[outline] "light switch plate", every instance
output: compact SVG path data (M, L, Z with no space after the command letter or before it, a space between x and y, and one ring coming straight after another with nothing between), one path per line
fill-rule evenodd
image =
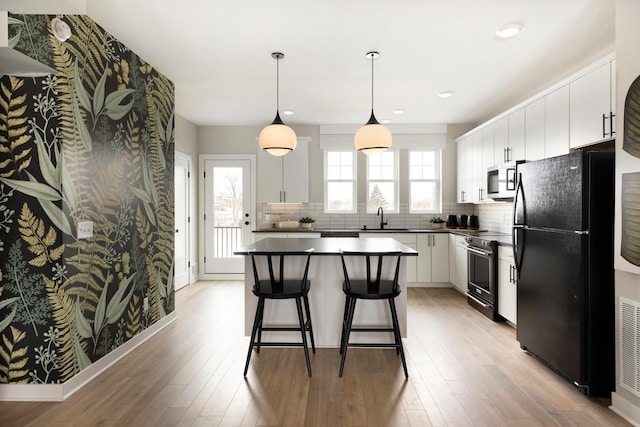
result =
M85 221L83 222L78 222L77 225L77 238L80 239L85 239L93 237L93 222L91 221Z

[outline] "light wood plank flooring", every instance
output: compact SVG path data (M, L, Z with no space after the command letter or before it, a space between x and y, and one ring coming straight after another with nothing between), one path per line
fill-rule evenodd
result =
M629 425L608 408L609 400L588 398L519 348L514 329L503 323L493 323L468 306L464 297L452 289L409 288L408 293L409 335L405 342L410 379L405 381L399 357L390 349L350 349L343 378L338 378L339 358L338 349L320 349L312 358L313 378L308 378L301 349L266 348L253 355L248 377L242 376L248 341L243 335L243 285L239 282L199 282L176 292L179 319L64 402L56 403L0 402L0 426L217 426L467 426L624 426Z

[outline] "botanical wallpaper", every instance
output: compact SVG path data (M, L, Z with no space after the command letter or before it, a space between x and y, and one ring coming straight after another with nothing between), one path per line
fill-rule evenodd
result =
M55 16L9 14L9 43L20 51L54 68L57 74L36 78L0 76L0 383L62 383L174 310L173 268L174 208L174 84L86 16L58 16L71 27L72 36L62 43L51 34L50 23ZM86 221L93 221L93 238L77 239L77 224Z

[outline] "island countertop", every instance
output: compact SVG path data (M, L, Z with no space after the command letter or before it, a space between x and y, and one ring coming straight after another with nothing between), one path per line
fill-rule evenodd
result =
M341 251L354 252L400 252L404 255L409 256L418 256L417 251L391 238L369 238L365 239L355 238L266 238L250 245L234 251L234 255L250 255L252 251L259 252L266 252L295 254L302 255L313 249L313 255L339 255Z

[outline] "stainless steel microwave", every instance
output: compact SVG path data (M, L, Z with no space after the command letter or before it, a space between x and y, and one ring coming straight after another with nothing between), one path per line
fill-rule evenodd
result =
M491 167L487 169L487 197L496 200L504 200L513 199L515 195L517 182L517 165L525 161L514 161L496 166Z

